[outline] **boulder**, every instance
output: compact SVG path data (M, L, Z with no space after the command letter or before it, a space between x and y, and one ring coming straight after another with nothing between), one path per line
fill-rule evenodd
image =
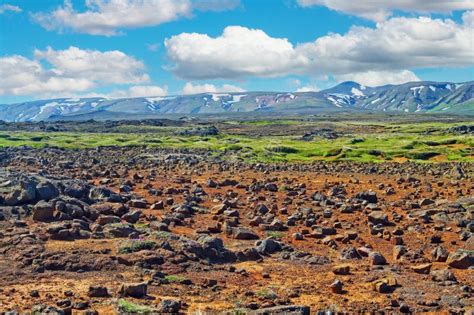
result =
M33 220L36 221L46 222L51 221L54 217L54 207L52 203L50 202L43 201L39 201L34 207L33 212Z
M451 271L447 270L436 270L431 272L431 279L436 282L440 282L451 281L456 282L457 280L453 273Z
M350 274L350 266L346 265L336 265L338 266L334 266L332 270L334 274L339 275L346 275Z
M433 250L432 255L433 261L438 262L445 262L447 259L449 255L449 251L443 247L442 246L438 246Z
M123 215L121 218L122 219L130 223L134 224L139 220L142 213L142 212L138 210L133 210L135 211L131 211Z
M369 261L370 265L374 266L377 265L384 265L387 263L385 257L381 254L377 252L371 252L369 255Z
M181 308L181 302L179 301L167 299L165 299L161 301L161 302L158 309L158 312L162 313L171 314L178 314Z
M49 181L40 181L36 186L36 191L37 197L41 200L49 201L50 200L55 198L59 195L59 191L55 185L51 182Z
M336 294L340 294L343 293L343 283L339 280L335 280L330 286L331 291Z
M364 200L370 203L377 203L378 201L378 199L376 193L373 191L365 191L357 194L355 197L358 199Z
M279 251L283 248L282 247L281 243L270 238L269 239L261 240L256 242L256 249L259 253L268 255Z
M109 296L108 291L106 287L98 286L90 286L88 292L88 296L91 297L107 297Z
M424 264L413 266L410 268L415 272L421 274L429 274L432 266L432 264L428 263L426 264Z
M460 249L450 254L447 259L448 266L458 269L467 269L473 266L474 266L474 251L470 250L464 250Z
M116 223L120 223L121 221L121 219L119 217L111 215L100 215L97 219L97 221L96 221L99 225L103 225Z
M368 221L376 225L380 224L385 226L390 224L389 223L388 216L382 212L380 211L372 211L368 216Z
M147 294L147 284L145 283L140 283L138 284L123 284L121 287L119 292L120 296L127 297L127 296L137 298L142 298L146 296Z
M242 228L232 228L232 236L234 239L245 240L252 240L259 239L259 236L253 231L248 229Z

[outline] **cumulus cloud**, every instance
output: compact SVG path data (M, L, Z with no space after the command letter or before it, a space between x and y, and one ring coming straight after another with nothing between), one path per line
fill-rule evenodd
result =
M471 0L433 0L429 1L425 0L400 0L402 1L384 0L356 1L338 0L297 0L298 4L304 7L317 6L324 6L336 11L358 16L380 22L392 15L393 11L398 10L407 12L428 13L450 13L459 10L474 10L474 2Z
M381 76L389 74L388 78L392 78L398 82L415 77L404 70L409 69L437 67L455 67L472 65L474 58L472 44L474 13L466 12L463 16L463 22L459 24L449 19L433 19L426 17L413 18L401 17L393 18L377 24L374 28L366 27L353 27L345 34L331 34L318 38L314 41L294 45L284 38L273 38L261 30L235 26L226 27L222 35L214 38L205 34L183 33L167 39L165 45L170 63L170 69L178 76L188 79L214 79L218 78L233 79L250 76L265 77L273 77L289 75L309 75L313 76L328 75L338 76L358 74L358 78L367 78L371 75L380 74L378 81L381 82Z
M308 86L304 86L297 89L296 92L318 92L320 90L317 86L313 85L306 85Z
M48 30L55 30L60 31L71 30L75 32L97 35L111 36L120 34L120 29L159 25L165 23L192 16L193 10L222 10L234 8L240 2L236 0L223 0L219 1L215 0L86 0L85 2L87 9L83 12L76 11L73 6L71 0L65 0L64 5L51 12L33 14L33 19Z
M2 14L8 11L16 13L18 13L22 12L22 9L18 6L7 4L2 4L4 5L0 5L0 14Z
M187 95L197 94L204 93L219 93L230 92L228 93L235 92L245 92L245 90L240 87L234 85L226 84L225 84L221 86L216 86L212 84L199 84L195 85L190 82L189 82L187 83L186 83L182 90L182 94Z
M231 26L226 28L221 36L213 38L205 34L191 33L183 33L166 40L165 45L169 59L173 62L172 71L182 77L196 79L223 78L233 78L252 75L261 76L274 76L287 74L289 69L296 67L303 62L296 52L292 44L286 38L272 38L261 30L247 28L239 26Z
M126 90L116 90L108 94L107 93L107 97L112 98L128 98L154 96L164 96L168 95L168 87L166 86L163 87L151 85L140 85L138 86L132 86Z
M110 51L102 52L95 50L83 50L76 47L71 47L65 50L55 50L50 47L43 51L35 50L35 59L30 59L17 55L0 57L0 75L2 79L0 85L0 95L26 95L86 91L92 88L109 84L137 84L148 82L149 78L145 71L145 67L142 62L119 51Z
M409 82L421 81L412 71L406 70L402 70L400 71L369 71L365 72L348 74L340 75L336 76L337 81L341 82L344 81L354 81L359 83L363 85L375 87L390 84L401 84Z

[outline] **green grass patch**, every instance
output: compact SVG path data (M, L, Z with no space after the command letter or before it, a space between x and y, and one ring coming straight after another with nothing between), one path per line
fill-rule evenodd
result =
M126 254L136 252L143 250L151 250L155 249L157 245L156 243L152 241L132 240L131 241L127 241L125 244L120 247L118 252L121 254Z
M284 233L276 231L267 231L266 233L267 237L269 237L275 239L282 239L284 237Z
M148 306L144 305L136 304L123 299L118 300L118 307L120 312L122 313L143 314L147 314L152 313L157 311Z
M354 125L354 133L331 140L317 137L310 141L302 141L294 135L282 136L260 136L222 133L215 136L195 136L183 137L170 134L177 129L168 129L168 133L156 127L150 128L149 132L137 133L95 133L73 132L1 132L0 137L0 147L8 147L29 146L35 148L41 148L46 146L70 149L92 148L110 146L145 146L151 148L188 149L208 149L216 156L226 151L226 159L232 159L254 163L274 163L295 162L302 163L323 160L332 161L336 160L366 162L378 162L389 161L396 157L402 157L421 162L433 162L429 157L438 156L447 161L473 162L474 137L467 135L457 135L445 132L458 123L386 123L377 125L380 131L367 133L364 128L356 127L363 122L336 122L335 126L351 129L350 125ZM255 128L270 125L270 123L254 124ZM133 126L127 126L129 131L133 131Z
M187 280L187 278L183 276L175 275L166 275L164 279L170 283L182 283L182 282Z

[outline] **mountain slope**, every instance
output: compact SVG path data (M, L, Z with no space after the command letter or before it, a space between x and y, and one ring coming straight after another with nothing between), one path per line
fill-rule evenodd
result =
M99 117L103 119L119 119L127 115L135 115L140 117L166 115L210 114L249 112L274 112L317 113L335 111L360 110L408 112L444 112L474 115L472 108L474 97L474 82L458 84L447 82L413 82L400 85L390 85L378 87L367 87L354 82L344 82L332 88L318 92L292 93L268 92L216 93L209 93L181 96L129 98L119 99L93 98L73 99L54 99L6 105L0 105L0 120L11 121L36 121L52 119L81 119L81 117Z

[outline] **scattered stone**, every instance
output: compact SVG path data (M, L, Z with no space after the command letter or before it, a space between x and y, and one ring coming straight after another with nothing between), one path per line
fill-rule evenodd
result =
M415 272L421 274L429 274L432 266L432 264L428 263L427 264L423 264L415 266L412 266L411 269Z
M147 294L147 284L143 283L138 283L140 284L123 284L120 289L119 293L120 295L125 297L126 296L137 298L142 298L146 296Z
M52 203L40 200L34 207L33 212L33 220L36 221L46 222L51 221L54 217L54 207Z
M374 266L377 265L384 265L387 263L385 257L381 254L377 252L371 252L369 255L369 261L370 265Z
M342 294L343 292L343 283L339 280L335 280L330 286L332 292L336 294Z
M108 297L109 295L108 291L106 287L98 286L90 286L88 292L88 296L93 297Z

